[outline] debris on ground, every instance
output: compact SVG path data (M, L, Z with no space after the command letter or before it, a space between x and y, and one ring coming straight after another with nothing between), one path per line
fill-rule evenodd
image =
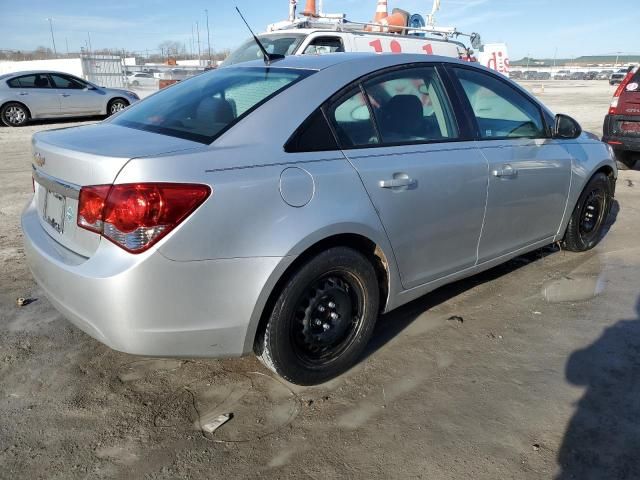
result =
M233 418L233 413L226 413L228 414L223 414L217 417L212 421L202 425L202 430L207 433L211 434L217 430L220 427Z
M538 451L540 449L540 445L536 443L537 444L533 444L532 446L534 451Z
M633 187L634 185L633 181L629 179L627 179L626 182L627 182L627 186L629 187Z
M20 297L16 299L16 303L18 307L21 307L26 306L35 301L35 299L26 298L22 297Z
M460 324L462 324L464 321L463 317L454 315L454 316L449 317L447 320L449 321L456 322Z

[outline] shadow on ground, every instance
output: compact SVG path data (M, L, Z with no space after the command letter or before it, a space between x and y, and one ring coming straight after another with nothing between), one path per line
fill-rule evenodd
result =
M561 471L556 480L567 480L571 479L588 480L592 479L623 480L640 479L640 298L636 307L638 318L620 321L610 327L591 345L572 354L566 365L566 379L572 384L586 387L586 392L578 403L576 412L570 421L559 452L558 461Z

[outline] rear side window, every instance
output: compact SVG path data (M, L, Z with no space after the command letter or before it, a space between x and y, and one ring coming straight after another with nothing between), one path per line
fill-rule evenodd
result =
M300 127L285 146L285 151L289 153L302 152L327 151L338 150L338 146L324 114L322 110L319 109L311 115Z
M47 74L33 74L31 75L27 75L15 78L7 82L11 88L51 88L50 82Z
M340 52L344 52L344 48L343 43L341 38L337 37L319 37L312 40L308 46L304 49L304 54L324 54Z
M477 121L481 138L486 139L513 138L543 138L547 136L545 129L541 110L535 103L504 82L484 72L458 68L452 69L460 81Z
M115 124L209 144L239 120L276 94L280 93L298 81L314 73L306 70L266 67L244 67L219 69L188 79L133 105L112 120Z
M440 141L456 138L458 134L453 115L442 83L434 67L404 69L384 74L366 82L364 86L383 144L395 144Z
M334 124L337 136L340 143L344 148L363 146L367 146L379 144L379 139L372 120L368 104L359 86L349 92L330 109L330 118Z

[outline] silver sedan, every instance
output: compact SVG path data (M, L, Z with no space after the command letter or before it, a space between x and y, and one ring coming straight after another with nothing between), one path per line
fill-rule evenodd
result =
M598 244L613 201L617 172L611 150L567 116L555 115L515 83L483 67L447 58L417 55L340 54L319 56L293 56L269 65L253 62L207 72L161 92L99 124L39 133L33 137L35 195L21 217L27 257L32 273L55 307L83 331L116 350L148 356L226 357L255 352L266 366L293 383L316 384L340 374L357 362L371 336L377 317L437 288L554 242L562 242L568 251L585 251Z
M7 126L22 126L32 119L102 115L110 115L116 113L140 99L136 93L126 90L101 87L66 73L49 71L23 71L0 76L0 121Z

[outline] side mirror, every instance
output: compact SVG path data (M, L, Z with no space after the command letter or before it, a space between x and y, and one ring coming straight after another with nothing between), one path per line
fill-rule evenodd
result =
M582 129L578 122L571 117L563 114L559 114L555 116L555 121L553 134L553 138L562 139L574 139L580 136L582 132Z

